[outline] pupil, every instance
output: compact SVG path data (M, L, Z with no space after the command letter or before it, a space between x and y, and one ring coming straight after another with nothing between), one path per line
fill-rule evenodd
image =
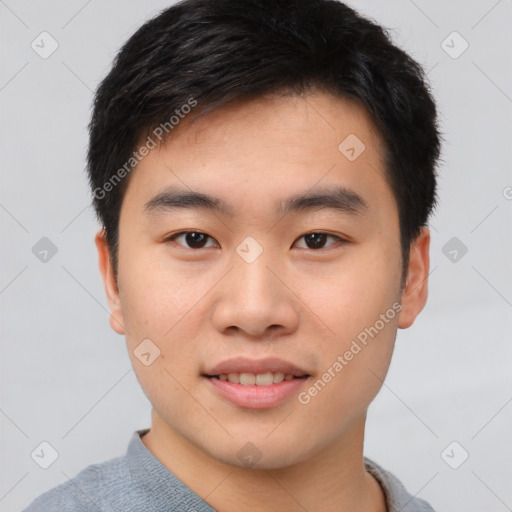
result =
M322 247L324 245L325 241L327 235L326 235L322 233L313 233L306 235L306 240L308 245L313 247L314 248Z
M186 237L186 241L189 246L195 248L200 248L204 245L206 236L205 238L204 234L195 232L190 232L192 233L187 233Z

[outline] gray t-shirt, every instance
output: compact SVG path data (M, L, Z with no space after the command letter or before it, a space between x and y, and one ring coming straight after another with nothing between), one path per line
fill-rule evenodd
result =
M186 512L216 512L213 508L205 502L163 465L146 447L140 437L149 430L145 429L134 432L128 446L126 455L98 464L91 465L84 469L74 478L46 492L33 501L23 512L169 512L173 511ZM388 512L434 512L431 506L423 500L411 496L396 477L365 457L365 467L380 484L386 497Z

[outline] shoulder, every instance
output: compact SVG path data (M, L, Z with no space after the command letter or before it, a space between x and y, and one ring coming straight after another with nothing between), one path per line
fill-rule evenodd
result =
M385 495L388 509L389 512L435 512L429 503L422 499L412 496L396 476L383 468L373 461L365 457L364 460L366 470L378 481Z
M45 492L37 498L26 508L21 512L86 512L100 511L106 502L114 502L118 505L125 499L119 499L127 496L127 488L132 488L130 471L124 456L97 464L91 465L82 470L73 478Z

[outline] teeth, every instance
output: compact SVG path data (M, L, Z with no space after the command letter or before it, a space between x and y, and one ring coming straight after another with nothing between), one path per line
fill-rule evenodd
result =
M221 374L217 377L222 381L226 381L237 384L246 385L266 386L283 382L285 380L291 380L296 377L291 374L286 374L278 372L267 372L262 374L240 373Z
M245 385L255 385L256 383L256 376L253 374L245 373L241 373L239 379L239 383Z
M274 383L273 381L274 375L270 372L266 372L268 373L260 374L256 375L255 380L256 385L261 386L265 386L270 385Z
M285 374L283 373L274 373L273 376L273 383L278 383L283 381L285 376Z
M239 374L228 374L228 378L227 380L232 383L239 383Z

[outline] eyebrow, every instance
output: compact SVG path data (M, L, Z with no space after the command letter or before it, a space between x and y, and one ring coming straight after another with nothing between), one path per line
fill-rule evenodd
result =
M294 195L275 203L275 210L277 214L285 215L291 212L299 212L323 209L331 209L348 215L360 215L366 213L369 209L368 203L358 194L354 191L342 186L332 186L319 189L317 191ZM150 215L169 212L178 209L197 209L217 213L227 217L233 217L235 213L231 205L220 199L200 192L183 189L171 186L155 196L144 205L144 211Z

